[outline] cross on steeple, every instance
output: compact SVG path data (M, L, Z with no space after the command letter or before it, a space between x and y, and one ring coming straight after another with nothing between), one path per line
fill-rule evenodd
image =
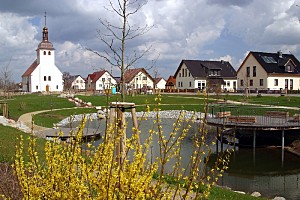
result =
M47 12L45 10L44 21L44 27L46 27L46 16Z
M48 41L48 30L46 26L46 14L47 14L45 10L44 21L43 36L43 41Z

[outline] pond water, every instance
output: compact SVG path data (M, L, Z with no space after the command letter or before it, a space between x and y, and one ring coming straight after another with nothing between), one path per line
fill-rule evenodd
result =
M243 191L250 193L256 191L261 193L265 197L273 198L276 196L281 196L293 200L300 199L300 158L292 154L285 152L284 155L284 160L282 163L282 153L280 149L257 148L253 150L252 148L240 148L236 147L236 151L232 154L229 168L224 175L218 182L219 185L230 187L234 190ZM186 156L182 156L182 166L187 167L192 150L192 135L197 131L198 124L194 124L188 134L188 138L183 141L182 148L182 155L188 155ZM152 128L153 122L151 119L141 122L140 128L142 133L140 137L142 141L146 139L147 132ZM96 131L104 132L105 121L100 121L94 120L88 124L88 128L100 129ZM173 119L162 119L162 126L165 133L172 131L172 124L176 121ZM159 154L159 150L157 142L153 142L151 150L151 156L147 159L153 159ZM210 141L214 139L215 135L215 130L211 129L209 133L210 137L207 139ZM131 119L127 118L128 124L127 132L129 133L131 129ZM216 156L216 149L221 150L220 142L218 148L212 147L214 153L212 156ZM101 140L95 141L95 145L99 144ZM75 127L76 123L74 122L72 126ZM227 147L225 143L224 149ZM170 170L173 166L169 166Z

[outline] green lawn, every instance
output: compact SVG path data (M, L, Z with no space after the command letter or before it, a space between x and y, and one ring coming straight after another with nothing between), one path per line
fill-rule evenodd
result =
M60 98L56 97L59 95L52 95L32 94L28 94L26 95L22 95L12 96L12 98L8 99L1 99L1 101L6 101L8 102L9 112L9 117L12 119L17 120L22 114L41 110L47 110L61 108L67 108L74 107L74 104L71 103L64 98ZM2 113L2 108L1 111Z
M19 139L22 134L24 141L24 151L28 150L28 140L30 136L29 134L19 131L14 128L6 126L0 125L0 162L4 162L13 163L14 161L16 151L16 147L19 143L18 137ZM44 154L44 146L46 142L46 140L38 138L37 139L37 150L40 154L42 158ZM24 156L25 154L25 158L27 158L27 154L25 151Z

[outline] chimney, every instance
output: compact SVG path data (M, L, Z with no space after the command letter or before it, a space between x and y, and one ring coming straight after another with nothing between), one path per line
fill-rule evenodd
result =
M281 50L276 53L278 53L278 57L281 58L282 58L282 51Z

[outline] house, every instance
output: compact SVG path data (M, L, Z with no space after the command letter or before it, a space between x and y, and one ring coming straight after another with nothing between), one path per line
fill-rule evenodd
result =
M169 90L176 89L176 80L174 76L170 76L166 82L165 87L165 89Z
M115 79L109 72L105 70L101 70L88 75L86 79L86 83L85 88L86 90L99 91L104 91L104 89L111 89L111 88L116 86L117 84L116 80Z
M71 85L71 89L78 90L85 90L85 82L84 78L81 77L83 76L77 75L73 76L71 76L70 79Z
M284 54L280 51L276 53L256 52L250 51L237 71L238 89L240 90L244 90L247 88L251 91L258 91L262 92L271 91L292 90L300 90L300 64L298 60L294 55L290 54Z
M177 82L175 87L178 89L195 91L193 90L197 89L201 89L199 90L208 89L211 91L219 92L220 90L227 91L236 91L236 72L230 63L222 60L220 61L215 61L193 60L182 60L174 76Z
M154 87L154 80L147 71L143 68L133 68L135 69L130 69L126 70L124 74L124 78L126 85L127 88L130 92L130 90L140 92L147 92L153 89Z
M57 92L63 91L63 75L55 64L55 50L52 43L48 39L48 29L46 26L46 15L45 17L45 25L43 29L43 40L39 44L36 50L37 54L37 58L29 67L22 76L22 90L25 92L44 92L44 91L48 92L52 91Z
M164 78L160 77L161 78L153 78L154 82L154 88L157 89L165 89L166 81Z

